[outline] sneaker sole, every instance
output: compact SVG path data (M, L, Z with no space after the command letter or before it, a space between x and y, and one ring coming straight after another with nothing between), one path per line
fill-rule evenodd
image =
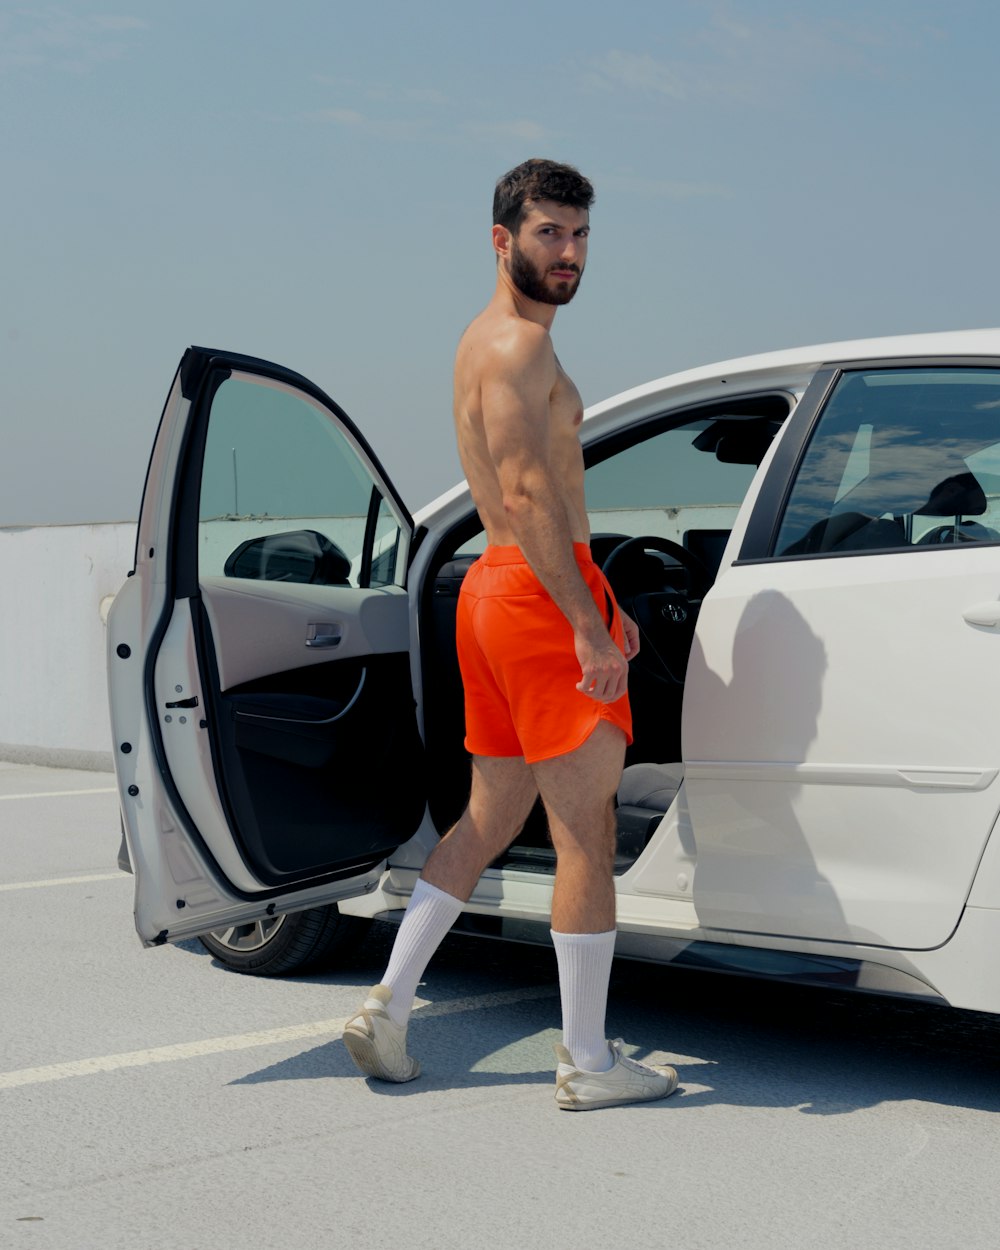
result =
M614 1098L576 1102L572 1102L557 1100L557 1107L562 1110L573 1111L585 1111L623 1105L639 1104L662 1100L675 1092L678 1088L679 1078L675 1075L673 1083L665 1092L646 1097L630 1095Z
M347 1050L356 1066L369 1076L392 1083L405 1083L414 1079L420 1074L420 1063L413 1059L411 1074L404 1076L396 1075L385 1068L372 1039L366 1033L345 1029L343 1039Z

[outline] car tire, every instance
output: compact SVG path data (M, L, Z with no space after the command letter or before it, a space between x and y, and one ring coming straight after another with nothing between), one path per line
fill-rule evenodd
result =
M334 904L300 912L284 914L202 935L198 940L212 956L230 970L255 976L278 976L332 964L347 955L368 931L370 921L341 914Z

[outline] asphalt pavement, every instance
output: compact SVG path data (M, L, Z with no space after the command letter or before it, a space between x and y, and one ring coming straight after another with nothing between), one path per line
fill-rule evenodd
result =
M554 958L550 951L449 936L427 974L409 1037L425 1074L408 1086L389 1086L358 1077L339 1038L342 1024L383 969L393 931L376 924L346 966L306 976L270 981L228 973L196 944L142 950L131 923L131 878L117 871L118 806L111 775L0 764L0 931L7 956L0 964L0 1247L9 1250L234 1250L270 1244L491 1250L495 1247L789 1250L996 1247L1000 1218L1000 1018L918 1004L616 962L607 1024L640 1058L665 1056L679 1068L682 1089L664 1103L572 1115L555 1109L552 1049L560 1024Z

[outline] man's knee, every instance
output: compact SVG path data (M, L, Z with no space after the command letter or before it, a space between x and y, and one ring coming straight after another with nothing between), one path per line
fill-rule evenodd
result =
M613 802L609 801L570 812L545 804L550 836L556 853L582 854L597 861L614 858L617 837L615 812Z

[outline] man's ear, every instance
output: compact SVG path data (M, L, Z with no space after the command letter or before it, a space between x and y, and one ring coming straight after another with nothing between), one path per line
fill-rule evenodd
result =
M497 224L492 227L492 241L494 250L498 257L509 258L512 238L511 232L504 226Z

